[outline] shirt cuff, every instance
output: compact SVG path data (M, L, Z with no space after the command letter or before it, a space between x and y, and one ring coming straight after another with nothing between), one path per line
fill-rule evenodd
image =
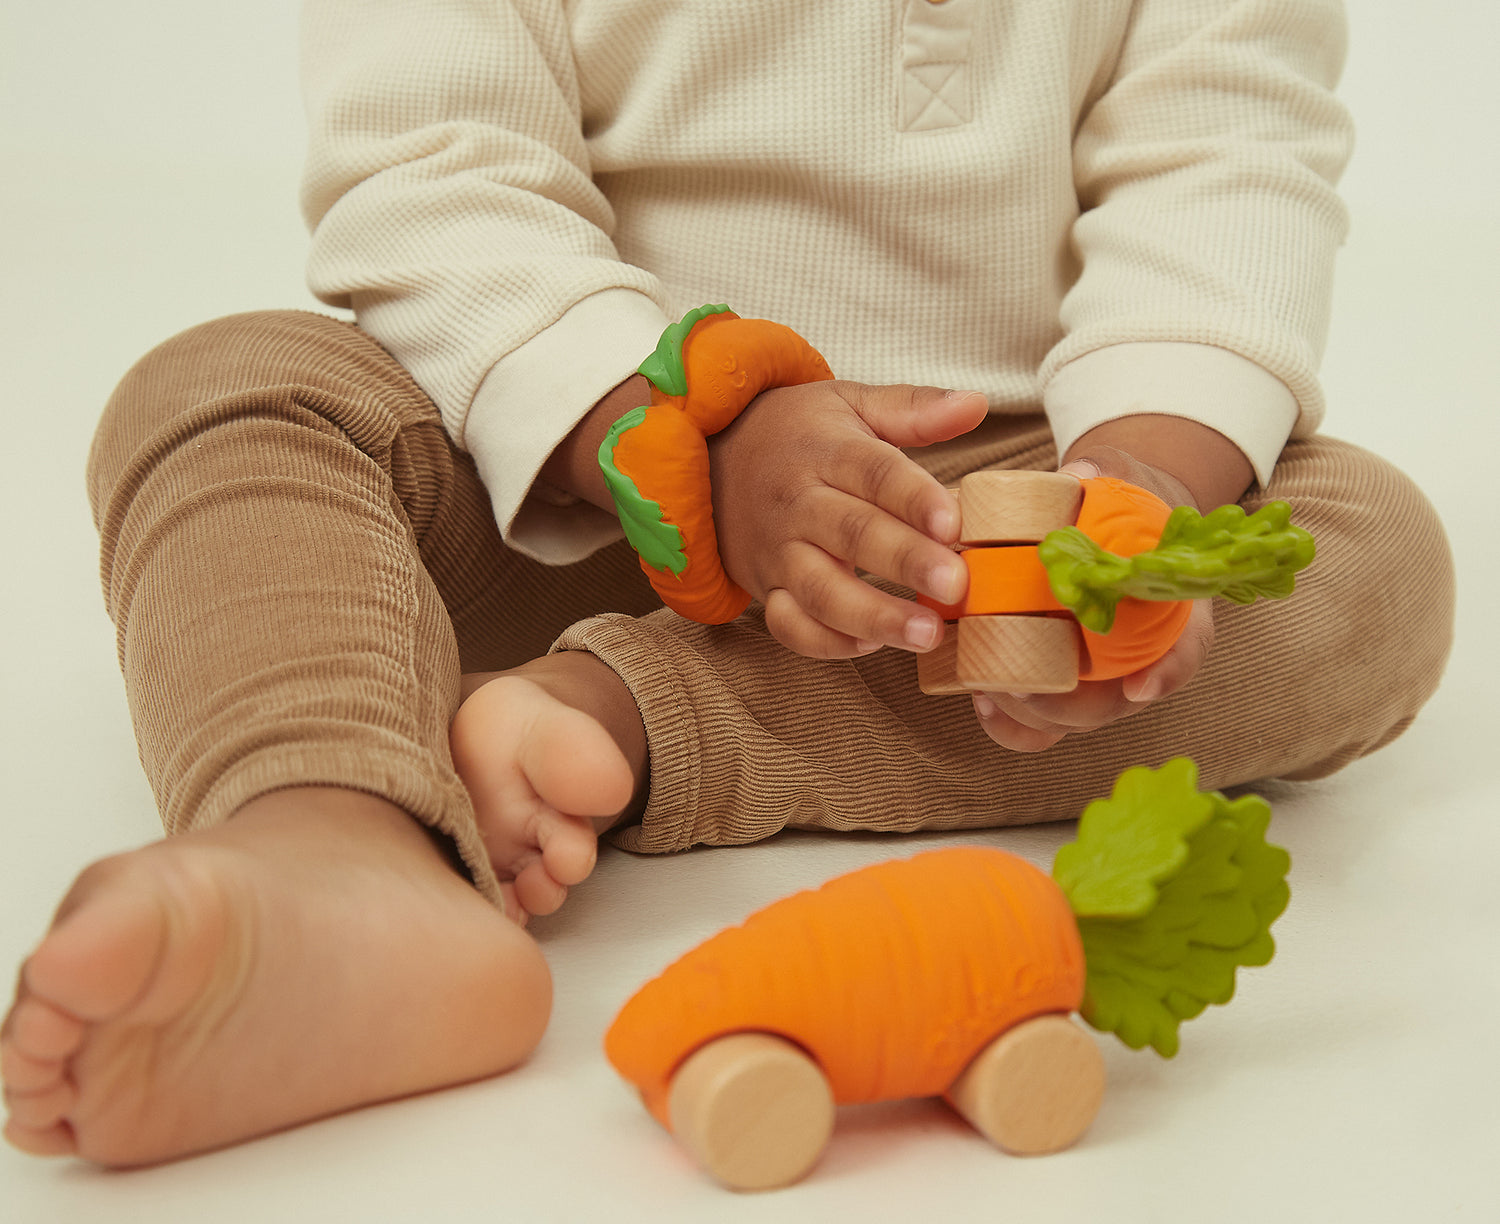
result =
M570 308L561 318L493 366L476 393L466 420L462 445L471 454L491 499L493 513L507 546L546 564L561 565L579 561L623 535L617 518L594 506L537 482L538 473L555 448L602 397L634 373L671 321L650 298L629 289L611 289L592 295Z
M1236 444L1249 460L1263 488L1299 417L1299 404L1286 385L1259 365L1227 349L1187 342L1143 342L1121 344L1094 350L1060 368L1045 390L1044 403L1060 456L1085 432L1109 420L1148 414L1184 417L1212 428Z

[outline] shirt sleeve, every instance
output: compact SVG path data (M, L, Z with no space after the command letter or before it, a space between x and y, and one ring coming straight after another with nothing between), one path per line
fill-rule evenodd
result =
M1334 258L1347 229L1347 214L1334 188L1353 146L1349 116L1332 92L1342 68L1347 38L1340 0L1143 0L1137 3L1109 85L1083 115L1074 139L1074 175L1080 210L1071 239L1078 274L1061 307L1064 336L1043 363L1044 402L1061 451L1096 424L1141 412L1188 417L1217 430L1241 447L1264 485L1286 440L1314 433L1325 411L1316 371L1326 339Z
M668 323L661 286L653 276L620 260L612 240L614 213L592 178L563 6L538 0L439 5L415 0L308 0L303 17L303 81L310 128L301 207L313 235L307 276L313 293L330 305L353 310L360 324L404 366L437 405L453 441L473 455L508 543L542 560L559 563L577 559L620 533L607 516L586 505L548 504L531 493L537 473L555 446L603 395L630 375Z

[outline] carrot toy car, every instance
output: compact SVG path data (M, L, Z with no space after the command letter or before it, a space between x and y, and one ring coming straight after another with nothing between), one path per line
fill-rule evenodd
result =
M1018 856L987 846L961 846L876 864L774 903L688 952L628 1001L605 1036L605 1054L653 1113L716 1179L735 1190L765 1189L792 1183L813 1167L830 1136L838 1105L940 1095L996 1145L1016 1153L1054 1152L1079 1139L1096 1114L1104 1086L1103 1056L1071 1012L1136 1049L1149 1045L1168 1058L1177 1051L1179 1023L1233 996L1237 967L1266 964L1275 950L1268 929L1288 902L1288 854L1264 841L1271 810L1262 799L1199 792L1194 762L1181 757L1156 770L1135 767L1120 775L1110 798L1087 806L1075 840L1057 854L1050 877Z
M1237 505L1222 506L1203 517L1188 505L1171 508L1145 489L1111 477L1085 480L1057 472L991 471L966 475L958 488L961 516L960 554L970 574L966 598L953 606L922 600L955 623L936 650L918 657L918 678L924 693L943 694L982 689L1030 693L1071 691L1080 680L1106 680L1135 672L1165 655L1185 627L1192 599L1222 596L1241 603L1290 595L1297 573L1313 561L1312 535L1289 522L1290 506L1277 500L1248 515Z

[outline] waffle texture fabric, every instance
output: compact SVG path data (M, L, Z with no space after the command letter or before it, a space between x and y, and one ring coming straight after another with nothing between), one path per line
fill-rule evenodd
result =
M1311 436L1324 412L1315 370L1324 344L1333 257L1347 226L1334 186L1352 146L1348 115L1332 94L1345 52L1344 10L1338 0L897 0L849 5L770 0L738 5L655 0L490 0L483 2L312 0L306 7L304 80L312 129L301 204L313 234L309 284L325 303L347 309L418 381L458 446L473 455L506 543L546 563L575 562L620 536L613 518L538 483L543 461L590 407L631 373L669 321L710 300L794 327L820 349L840 378L982 390L996 415L1046 412L1059 451L1099 422L1145 411L1198 419L1237 442L1264 486L1287 439Z

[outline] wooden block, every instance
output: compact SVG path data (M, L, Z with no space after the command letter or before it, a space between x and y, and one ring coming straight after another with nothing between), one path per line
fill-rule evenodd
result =
M1037 543L1053 530L1074 524L1083 499L1083 485L1077 477L1055 472L1017 471L976 472L963 477L958 488L961 514L961 544Z
M669 1113L673 1134L707 1172L728 1188L744 1191L763 1190L788 1185L803 1177L820 1157L833 1127L835 1105L828 1081L812 1058L791 1042L768 1033L745 1032L717 1038L690 1055L674 1075L669 1096Z
M940 644L931 651L916 655L919 689L926 695L952 695L972 691L959 681L957 670L958 653L957 644L957 624L951 623L946 626L944 638Z
M1086 1131L1098 1111L1105 1084L1104 1062L1096 1041L1068 1016L1052 1014L1025 1021L1004 1033L978 1055L945 1095L952 1106L987 1138L1006 1151L1023 1155L1055 1152L1070 1146Z
M1077 686L1081 655L1081 633L1076 623L1069 618L1029 616L970 616L948 626L943 642L934 650L918 656L918 679L922 692L934 695L959 693L977 690L1020 693L1070 692Z

